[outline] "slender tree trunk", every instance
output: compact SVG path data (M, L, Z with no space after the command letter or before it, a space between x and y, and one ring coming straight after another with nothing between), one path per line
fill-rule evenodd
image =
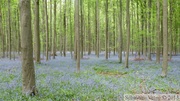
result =
M11 61L11 48L12 50L11 41L11 4L10 0L8 0L8 28L9 40L8 39L9 43L9 57Z
M21 18L20 23L21 21L21 41L22 57L22 82L23 80L22 89L22 93L28 95L36 95L37 93L35 81L35 73L33 59L33 52L32 39L31 22L31 12L30 8L31 8L30 4L30 0L21 0L20 3L20 10Z
M77 37L76 33L74 34L74 60L77 60ZM77 24L76 26L74 26L74 29L75 31L76 32ZM74 23L75 25L75 14L74 16Z
M163 33L163 16L160 16L160 21L161 21L160 25L161 23L160 27L161 26L160 30L161 28L160 33L160 54L161 52L163 56L163 46L162 48L163 44L163 36L164 38ZM160 15L163 15L163 10L159 9L161 10L160 13L161 11ZM161 6L161 8L162 8L162 7Z
M106 7L105 5L106 13L106 32L105 45L105 58L108 59L108 38L109 40L108 35L109 37L108 30L108 0L106 0Z
M49 44L48 42L49 46L48 48L50 49L48 49L50 52L49 59L51 59L51 54L53 57L53 35L52 22L53 22L52 19L52 0L48 1L51 3L49 3L50 9L49 7L50 17L49 21L50 19L49 24Z
M144 47L143 51L145 59L147 56L147 16L146 9L142 8L143 12L143 14L144 18L142 23L144 23L144 27L143 25L144 29L143 27L144 31L143 40L143 47L144 45L143 49ZM146 4L147 1L145 0L143 2L143 7L147 8L145 7L147 7Z
M67 34L66 36L66 29L67 31L66 26L67 28L66 23L67 23L66 20L66 0L65 0L64 9L64 41L63 54L65 58L66 56L66 41L67 37L66 39Z
M43 41L43 60L45 55L46 55L46 27L45 14L45 4L46 3L42 3L42 8L44 8L40 10L42 10L42 22L41 20L42 24L42 32L44 33L42 37ZM44 0L42 1L44 2ZM41 4L41 3L40 2L40 4Z
M35 3L35 26L34 24L35 38L34 36L35 40L35 59L36 63L40 63L40 40L39 27L39 0L36 0Z
M114 23L113 28L113 40L112 38L113 44L113 55L115 55L116 51L116 30L115 32L116 28L116 24L115 13L115 8L113 8L113 22ZM113 7L115 6L115 1L113 4Z
M8 48L9 44L8 40L9 34L8 36L8 26L4 26L4 30L5 44L5 54L6 56L4 57L8 57L9 55L8 50L9 52ZM5 16L4 15L5 19L5 25L8 25L8 20L7 15L8 17L7 12ZM7 34L5 34L6 32Z
M72 30L72 26L71 13L71 9L72 1L70 0L70 5L69 10L70 8L69 12L70 16L70 32L71 36L70 39L71 37L70 42L70 46L71 58L73 58L73 53L72 55L73 47L73 37Z
M129 54L130 40L130 21L129 8L130 1L128 0L126 2L126 22L127 28L126 26L127 30L126 28L127 34L127 39L126 52L125 65L126 68L130 67L128 65L129 58Z
M5 42L4 38L5 40L4 35L2 28L3 30L2 25L2 20L1 9L0 11L0 32L2 36L1 35L2 39L2 51L3 53L2 58L6 57L5 56L5 44L4 46Z
M17 41L18 37L17 39L17 33L18 35L17 31L18 27L17 29L17 24L18 20L14 20L13 22L14 26L12 27L14 27L14 31L12 32L14 32L13 36L13 40L15 41L12 42L13 50L13 59L15 60L18 47L18 43L17 45L18 39ZM16 18L17 16L17 10L15 8L14 12L15 18L13 19L18 19Z
M53 46L52 47L53 49L52 53L53 51L52 56L53 54L53 59L55 59L56 53L56 42L57 38L55 37L57 37L56 32L56 0L54 0L54 29L53 42Z
M139 4L137 1L137 32L139 33ZM139 34L138 37L139 41L138 42L138 49L139 47L138 52L138 58L140 58L141 46L141 35Z
M80 40L79 36L80 38L79 31L79 0L76 0L75 3L75 15L74 13L75 17L75 30L76 40L76 44L77 56L76 63L77 73L81 72L80 71L80 42L79 38Z
M90 16L91 16L90 13L90 1L87 2L89 2L88 5L88 55L92 54L91 53L91 22L90 19L91 21Z
M133 46L134 46L133 40L134 40L133 32L134 30L133 26L134 24L133 25L134 19L134 13L133 15L134 11L134 10L132 10L131 15L132 15L131 18L130 22L131 26L130 25L131 29L130 28L131 34L130 32L131 39L129 39L133 41L129 41L131 42L129 43ZM134 51L133 48L133 47L130 49L132 56L134 56L133 51ZM132 7L132 9L134 9L134 6L132 1L130 4L130 7Z
M118 0L120 1L120 6L119 19L119 35L120 33L119 38L119 62L122 63L122 55L123 41L123 35L122 31L123 33L122 28L122 17L123 13L122 8L122 0Z
M97 56L97 18L96 20L97 13L96 8L97 10L96 4L97 6L96 2L98 1L95 0L95 7L94 11L95 9L94 13L95 12L94 16L95 14L94 19L94 27L95 25L94 30L94 39L93 37L94 42L93 46L94 46L95 55Z
M99 58L99 0L96 0L96 7L95 5L96 8L95 13L96 11L95 15L96 17L95 18L96 26L95 24L96 28L95 27L96 32L95 30L96 36L96 44L95 42L96 46L96 51L95 49L97 57Z
M173 29L172 25L173 19L172 20L173 15L173 11L174 11L172 6L173 4L172 5L173 1L173 0L168 1L170 2L170 12L169 17L170 15L169 28L169 50L170 54L169 58L171 61L172 57L172 38L173 30L171 29Z
M156 13L157 11L156 18L156 23L157 21L156 26L156 31L157 33L156 38L157 42L156 47L156 62L159 63L160 63L160 42L161 44L160 35L160 4L159 0L157 0L157 9Z
M45 9L46 23L46 60L47 62L49 58L48 54L49 44L49 35L48 31L49 33L48 26L48 20L47 7L47 0L45 0Z
M1 8L0 9L0 35L2 39L2 51L3 53L2 58L6 57L5 56L4 47L5 42L4 44L4 35L2 29L3 29L2 26L2 21ZM1 7L1 6L0 5L0 7Z
M168 39L168 29L167 20L168 14L167 16L168 10L168 0L163 0L163 61L162 72L161 76L164 77L167 75L168 61L168 41L167 43Z
M142 32L141 39L142 47L141 45L142 49L141 52L142 50L142 55L145 55L144 50L144 38L143 40L144 35L143 30L144 32L144 10L142 9L143 5L141 2L141 9L140 7L141 13L141 28Z
M60 31L60 38L59 36L60 42L60 55L63 56L63 33L62 29L63 19L62 14L63 16L62 11L62 7L61 9L62 5L62 1L60 0L60 11L59 9L60 13L59 18L60 16L60 23L59 21L60 25L59 27Z
M148 31L148 41L147 39L148 45L148 60L152 61L150 60L152 60L151 57L151 0L148 0L148 29L147 27Z
M81 7L80 5L81 11L81 25L80 23L81 27L81 30L80 28L81 32L80 34L81 36L80 41L82 42L80 43L81 45L81 58L83 58L83 54L84 42L83 43L84 39L84 31L83 27L84 25L84 21L83 8L83 0L80 0L80 3Z
M18 54L20 54L21 49L20 51L21 45L21 43L20 36L21 38L20 33L20 26L19 21L20 21L19 17L20 13L19 15L19 10L17 8L17 21L18 33L18 40L17 38L18 42Z
M8 36L9 38L8 31L8 20L7 15L8 17L7 11L5 12L4 10L3 14L4 12L4 17L2 14L2 18L4 18L4 24L7 26L4 26L4 32L3 30L4 34L4 38L6 39L4 39L5 45L5 57L8 57L8 53L9 55L8 50ZM7 34L6 35L6 33L7 33Z

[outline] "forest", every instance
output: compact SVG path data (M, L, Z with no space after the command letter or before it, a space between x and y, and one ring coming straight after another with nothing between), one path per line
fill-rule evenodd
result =
M171 101L180 101L180 12L180 0L0 0L0 101L137 101L137 94L157 96L152 100L147 97L140 101L166 101L168 94L171 94ZM167 97L161 97L163 93Z

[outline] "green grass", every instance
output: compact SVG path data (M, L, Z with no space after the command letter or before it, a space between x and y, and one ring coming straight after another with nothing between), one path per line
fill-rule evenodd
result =
M98 67L94 67L93 70L95 70L97 74L100 74L108 76L122 76L128 73L129 72L120 72L119 70L115 70L107 67L105 66L100 66Z

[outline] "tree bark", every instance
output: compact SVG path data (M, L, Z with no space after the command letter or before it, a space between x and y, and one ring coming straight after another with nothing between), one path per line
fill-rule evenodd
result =
M139 47L138 52L138 58L140 58L141 46L141 34L139 34L138 37L139 41L138 39L138 49ZM139 32L139 3L137 1L137 32Z
M80 27L81 33L80 32L81 37L80 40L81 42L80 41L81 47L80 46L81 49L81 56L80 54L81 58L83 58L83 54L84 42L84 28L83 30L84 24L84 20L83 7L83 0L80 0L80 3L81 7L80 5L81 11L80 10L81 14L81 25L80 23L81 29Z
M64 9L64 40L63 44L64 42L63 47L64 45L63 50L63 54L65 58L66 56L66 43L67 37L66 39L67 34L66 36L67 32L66 34L67 30L66 32L67 28L66 22L67 24L66 19L66 0L65 0Z
M169 50L170 54L169 58L171 61L172 57L172 38L173 30L171 29L173 29L172 25L173 19L172 20L173 14L173 10L174 12L172 5L173 7L173 0L168 1L170 2L170 13L169 17L170 15L169 28L169 34L170 32L169 37Z
M145 24L145 20L144 22L145 17L144 10L143 5L144 7L144 2L141 2L141 23L142 37L141 36L142 43L142 53L145 57L146 53L146 48L145 50L146 45L146 42L144 37L145 37L144 31L145 27L144 29Z
M5 56L4 45L5 44L4 41L4 35L2 29L3 29L2 26L2 21L1 8L0 9L0 35L2 39L2 51L3 53L2 58L6 57ZM1 6L0 5L0 7L1 7Z
M76 39L75 37L76 41L76 45L77 55L76 63L77 73L81 72L80 71L80 42L79 38L80 40L79 36L80 38L79 31L79 0L76 0L75 3L75 31Z
M11 48L12 50L11 41L11 6L10 2L11 4L10 0L8 0L8 28L9 40L8 39L9 43L9 57L11 61Z
M116 28L116 23L115 12L115 8L113 8L113 23L114 23L113 26L113 40L112 38L113 44L113 55L115 55L116 51L116 30L115 32ZM115 6L115 2L113 2L113 7Z
M134 31L134 27L133 29L134 23L133 25L134 19L134 14L133 14L135 11L136 10L132 10L131 15L132 15L131 18L130 22L131 26L130 25L131 29L130 28L131 34L130 32L131 39L129 39L133 41L130 41L130 44L133 46L134 46L133 40L134 42L134 35L133 37ZM133 51L134 47L132 47L130 50L132 55L133 57L134 55L133 53L134 49ZM131 1L130 6L131 8L134 9L133 1L132 3Z
M143 50L143 54L146 59L147 55L147 18L146 20L147 16L146 9L144 8L147 8L147 4L146 6L147 1L145 0L142 2L142 4L143 8L142 6L143 14L144 18L143 18L142 22L143 21L142 23L144 24L143 29L143 33L144 31L143 36L143 47L144 45Z
M19 11L17 8L17 19L18 23L17 21L18 33L18 40L17 38L18 42L17 45L18 43L18 54L20 54L20 50L21 51L20 49L21 47L21 43L20 36L21 38L20 33L20 25L19 20L20 22L19 16L20 18L19 14L20 16Z
M59 21L60 24L59 28L60 30L60 36L59 34L60 38L59 36L60 42L59 41L60 47L60 55L63 56L63 32L62 29L63 21L62 17L63 19L62 14L63 16L62 11L62 1L60 0L60 5L59 3L60 7L59 11L60 13L59 12L60 16L59 14L60 22Z
M156 14L157 12L156 17L156 23L157 21L156 26L156 34L157 32L156 38L157 42L156 47L156 62L159 63L160 63L160 42L161 44L160 35L160 4L159 0L157 0L157 9Z
M52 22L53 22L52 17L52 0L50 0L49 3L50 8L49 9L50 15L49 19L50 17L49 21L50 19L49 24L49 47L48 48L50 49L48 49L50 52L49 59L51 59L51 54L53 57L53 35Z
M120 1L120 6L119 19L119 62L122 63L122 51L123 45L122 47L123 43L123 36L121 35L123 35L122 31L123 33L122 28L122 14L123 16L122 7L122 0L118 0Z
M35 35L34 39L35 37L35 59L36 63L40 63L40 40L39 27L39 0L35 0L35 26L34 27Z
M90 13L90 1L88 1L88 55L92 54L91 53L91 22L90 19L91 21L90 16L91 16Z
M148 31L148 41L147 39L148 45L148 60L152 61L150 60L152 60L151 57L151 0L148 0L148 29L147 27Z
M22 93L28 95L36 95L37 93L35 81L35 73L33 59L33 52L32 39L31 22L31 11L30 0L21 0L20 3L20 12L21 18L20 22L21 28L21 41L22 57L22 79L23 83L22 88Z
M96 55L99 59L99 0L96 0L96 7L95 5L96 8L95 13L96 11L95 15L96 17L95 18L96 26L95 24L96 28L95 30L97 31L95 31L96 35L96 44L95 42L96 46L96 51L95 49L96 53Z
M168 14L167 16L168 10L168 2L167 1L169 0L163 0L163 59L162 72L161 76L163 77L167 76L168 61L168 41L167 43L168 39L168 31L167 20Z
M109 40L108 35L109 37L108 30L108 0L106 0L106 4L105 8L106 12L106 32L105 45L105 58L108 59L108 38Z
M46 27L45 14L45 5L44 0L43 0L42 7L44 9L41 9L42 19L41 23L42 21L41 25L42 23L42 29L43 27L42 32L44 33L42 37L43 41L42 48L43 48L42 52L43 50L43 60L46 52L46 33L45 35L46 31ZM41 4L41 3L40 2L40 4Z
M127 27L126 25L127 30L126 28L127 34L127 39L126 52L125 65L126 68L128 68L129 57L129 53L130 41L130 20L129 9L129 5L130 3L129 2L131 1L127 0L126 3L126 23Z
M45 2L45 9L46 23L46 60L47 62L49 58L48 54L49 44L49 33L48 24L48 20L47 7L47 0L45 0L44 4Z
M56 0L54 0L54 31L53 35L54 33L53 38L53 42L52 51L53 59L55 59L56 53L56 42L57 38L55 37L57 37L56 32Z
M70 19L69 17L70 21L70 35L71 33L70 42L70 46L71 58L72 60L73 56L72 54L73 48L73 37L72 30L72 26L71 13L71 9L72 1L70 0L70 5L69 9Z

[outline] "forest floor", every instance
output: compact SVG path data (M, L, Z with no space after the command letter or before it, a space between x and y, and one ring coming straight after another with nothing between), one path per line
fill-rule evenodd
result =
M99 59L94 55L84 55L85 58L81 60L81 70L79 74L76 73L76 63L71 57L69 52L66 57L56 56L56 59L52 59L48 61L41 60L41 64L35 64L36 78L36 83L38 91L38 95L34 97L30 97L22 96L21 91L22 84L21 71L21 62L19 58L16 58L16 60L10 60L6 58L4 59L0 58L0 101L20 101L24 100L35 101L93 101L121 101L124 94L180 94L180 55L173 56L171 61L169 61L168 74L166 78L161 78L161 70L162 60L160 64L155 63L155 55L152 55L152 61L145 60L137 61L134 56L130 56L129 60L129 68L124 68L124 61L120 64L118 61L118 57L116 54L115 56L111 54L111 57L106 61L104 55L105 54L101 53Z

